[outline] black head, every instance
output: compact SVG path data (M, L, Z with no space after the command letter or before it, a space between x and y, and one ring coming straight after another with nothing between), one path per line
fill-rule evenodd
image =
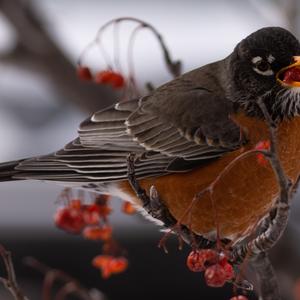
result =
M260 111L255 102L259 98L263 98L268 108L274 119L280 119L289 118L300 112L300 81L298 88L297 84L288 84L282 81L279 77L283 70L287 70L292 63L294 67L295 56L300 55L300 45L298 40L288 31L282 28L276 27L268 27L259 30L253 33L239 43L230 57L230 65L231 79L233 83L232 87L235 100L249 115L258 114Z

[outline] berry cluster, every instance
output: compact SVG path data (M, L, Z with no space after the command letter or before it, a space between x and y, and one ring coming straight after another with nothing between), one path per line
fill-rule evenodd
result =
M66 201L64 207L58 209L54 216L54 219L56 226L70 233L77 234L82 234L83 237L90 240L103 242L102 250L102 254L95 257L92 262L93 266L100 269L103 278L107 278L111 275L120 273L126 270L128 266L128 262L126 258L122 256L122 252L116 241L112 237L113 230L108 221L108 217L112 210L109 204L109 197L105 195L96 196L94 203L88 204L84 204L80 198L74 198L69 195L67 191L64 195ZM131 215L136 211L130 202L123 201L122 212Z
M213 287L222 287L228 281L232 280L235 275L234 270L232 266L228 261L227 256L223 253L219 253L212 249L197 249L192 251L189 255L187 259L187 265L190 270L194 272L204 272L204 275L207 285Z
M196 249L191 251L187 258L186 264L189 269L193 272L204 272L205 281L208 286L213 287L223 287L225 283L233 280L235 276L235 272L232 265L230 264L226 255L224 252L219 252L215 250L211 249ZM230 300L248 300L247 296L238 295L231 298Z
M99 202L88 205L82 203L80 199L72 199L67 206L58 209L54 217L54 219L56 226L70 233L79 234L83 231L83 235L86 237L90 234L95 239L95 235L96 233L99 234L99 232L108 232L108 225L105 224L108 216L111 212L111 208L107 204L107 198L105 202L101 199L102 203ZM101 226L99 225L102 220L105 225ZM95 234L91 234L93 232Z
M116 89L123 88L125 85L125 80L123 76L119 73L111 70L107 70L101 71L97 73L93 76L89 68L84 66L79 66L77 70L77 74L79 78L80 79L86 81L92 81L92 79L95 83L100 84L109 85Z

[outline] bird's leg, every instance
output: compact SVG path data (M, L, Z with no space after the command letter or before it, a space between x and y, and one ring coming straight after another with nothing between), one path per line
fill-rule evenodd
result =
M232 253L232 261L238 264L242 263L245 258L254 258L264 252L268 252L277 242L283 233L286 227L289 215L290 209L290 199L285 199L280 197L276 202L273 209L270 211L269 215L262 224L262 228L260 233L258 236L244 244L239 245L233 248ZM290 189L290 187L287 188Z
M276 217L277 211L276 204L275 207L272 208L269 213L263 220L260 226L259 227L259 234L261 234L267 231L272 225L272 223L275 217Z
M128 176L128 180L131 186L142 203L143 207L149 215L158 220L163 221L164 226L168 228L176 225L177 221L170 213L166 206L163 204L155 187L151 186L149 193L149 196L146 192L140 185L135 175L134 154L130 154L127 159Z
M258 290L260 297L259 299L268 300L281 300L276 274L269 259L268 252L276 243L284 229L286 225L285 221L288 217L289 208L285 207L282 211L282 204L279 197L274 206L270 211L267 217L263 221L259 229L259 233L257 237L249 241L245 244L239 245L232 249L231 258L232 263L237 264L244 263L245 259L249 259L256 272L258 285Z
M136 178L135 173L134 158L134 154L130 154L127 159L128 176L128 180L131 186L142 203L144 208L149 215L158 220L162 222L166 228L173 230L174 228L178 229L175 232L188 244L200 248L212 248L215 244L215 242L210 241L201 236L197 235L190 230L187 226L178 223L178 222L172 215L167 208L163 203L160 198L157 190L154 186L150 186L149 197L146 192L139 184Z

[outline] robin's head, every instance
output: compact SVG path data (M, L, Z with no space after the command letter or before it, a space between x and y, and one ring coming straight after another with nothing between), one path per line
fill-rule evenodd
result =
M230 71L232 75L234 95L236 95L235 99L246 112L251 115L256 114L260 114L260 110L255 103L257 99L263 97L268 108L274 119L280 119L289 118L300 113L300 45L298 40L288 31L282 28L276 27L268 27L259 30L253 33L239 43L230 57Z

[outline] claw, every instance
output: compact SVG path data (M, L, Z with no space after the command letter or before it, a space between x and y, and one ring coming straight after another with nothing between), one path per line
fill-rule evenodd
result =
M150 188L149 195L150 193L150 198L151 206L152 210L156 210L158 211L161 207L161 205L157 189L152 185Z

